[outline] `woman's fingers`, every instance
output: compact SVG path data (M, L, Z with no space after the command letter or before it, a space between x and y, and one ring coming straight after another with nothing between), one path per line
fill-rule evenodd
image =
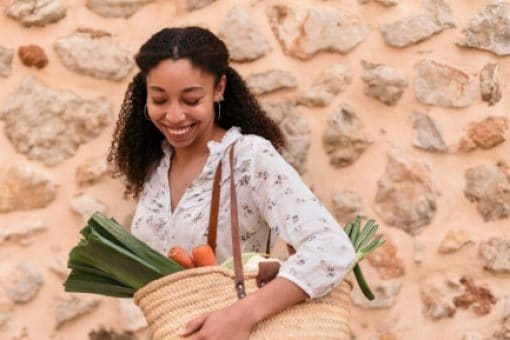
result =
M179 335L185 337L190 335L198 331L203 325L209 314L210 313L207 313L191 321L186 325L185 330Z

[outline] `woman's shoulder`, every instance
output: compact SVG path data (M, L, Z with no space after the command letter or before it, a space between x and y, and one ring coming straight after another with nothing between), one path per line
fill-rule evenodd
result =
M257 153L272 152L276 152L275 148L270 141L258 135L252 134L242 134L240 138L237 141L235 146L236 150L242 150L252 155L256 155Z

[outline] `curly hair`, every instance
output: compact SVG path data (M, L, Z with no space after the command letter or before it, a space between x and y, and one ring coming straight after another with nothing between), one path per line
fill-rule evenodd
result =
M224 42L208 30L198 27L186 27L184 28L166 28L156 33L142 45L135 57L135 61L140 71L133 78L126 91L114 132L107 160L113 167L113 177L125 176L125 196L137 198L142 191L144 183L163 156L161 141L165 138L152 122L145 118L144 113L147 98L146 75L163 60L188 59L192 65L213 75L217 85L222 75L226 76L226 85L222 107L221 118L215 122L222 128L228 129L234 126L240 127L243 134L255 134L263 137L271 142L278 151L285 147L285 139L278 125L264 112L256 99L250 92L245 82L237 72L228 64L229 54Z

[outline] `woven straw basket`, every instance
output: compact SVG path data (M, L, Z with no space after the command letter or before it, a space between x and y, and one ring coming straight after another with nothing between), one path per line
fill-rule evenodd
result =
M214 311L236 302L238 298L234 289L234 272L221 267L202 267L179 272L151 282L137 291L134 296L134 301L141 309L153 333L153 340L160 340L181 339L180 334L187 323L204 313ZM267 319L256 325L251 334L250 339L255 340L270 339L274 340L297 339L350 339L349 323L352 283L346 279L329 294L321 298L308 300L285 310ZM256 285L256 275L252 273L245 273L246 292L250 294L258 289Z

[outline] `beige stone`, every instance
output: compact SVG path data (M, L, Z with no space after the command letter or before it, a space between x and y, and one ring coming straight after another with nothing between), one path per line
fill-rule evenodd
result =
M446 29L455 27L452 10L448 2L444 0L424 0L420 10L394 22L381 25L381 32L386 43L391 46L402 47L408 46L422 41L429 38L433 35L441 32Z
M87 0L86 4L88 8L97 14L104 17L121 17L128 18L134 14L140 9L144 6L154 1L155 0Z
M465 197L472 202L475 202L478 210L483 217L485 221L507 218L510 216L510 196L506 193L510 191L510 173L508 167L501 163L490 165L483 165L467 169L465 173L466 184L464 190Z
M447 152L449 148L443 138L441 131L437 126L434 120L430 116L425 113L414 111L411 116L412 123L414 128L416 132L415 137L413 141L413 145L418 148L428 151L442 153Z
M391 279L401 277L405 275L405 270L403 262L401 258L397 256L397 249L395 245L386 235L382 237L385 239L385 243L381 246L375 251L366 256L366 258L371 265L376 268L379 274L382 279Z
M409 157L395 149L388 155L388 159L384 175L379 179L377 191L375 199L375 210L387 224L397 227L411 234L415 234L422 227L430 224L437 210L437 198L440 194L432 179L430 164L426 162L416 160Z
M422 103L447 107L461 108L471 105L477 96L479 91L476 79L460 69L441 63L431 60L421 60L415 66L416 74L414 82L414 89L416 98Z
M113 119L112 106L104 96L93 100L83 99L72 92L65 90L56 90L48 87L32 76L27 76L8 99L0 111L0 117L5 123L4 128L6 135L18 152L24 154L30 159L40 160L47 165L55 165L74 155L79 146L98 136L103 128L107 126Z
M225 42L229 51L230 58L235 61L252 61L260 58L266 55L272 49L268 42L244 8L240 6L234 6L227 14L219 30L219 35Z
M408 85L407 79L391 66L376 63L372 63L362 60L361 62L363 69L362 78L365 84L364 93L379 100L387 105L396 105L402 96L404 91Z
M308 59L320 51L331 51L343 53L348 53L364 40L368 32L368 27L362 18L344 9L334 9L318 7L305 8L298 5L273 5L268 8L267 13L271 27L276 37L280 43L285 53L290 56L302 59Z
M134 66L132 53L122 47L117 43L110 36L87 30L79 30L72 34L57 38L53 46L57 54L61 61L69 70L98 79L106 79L118 81L124 79Z
M449 230L442 240L439 245L438 252L441 253L451 253L455 252L459 250L466 245L474 242L470 233L465 230L461 229L455 230Z
M23 210L43 208L52 202L56 198L57 185L54 179L46 172L38 169L31 166L18 164L13 164L6 166L0 166L0 213L10 212L17 210Z
M60 0L14 0L7 9L5 13L7 16L19 21L25 26L29 27L34 26L42 26L59 21L66 16L66 9L62 4Z
M352 80L352 74L349 66L339 63L335 63L321 71L312 81L309 89L300 94L299 103L304 105L313 107L314 106L320 107L329 105L339 93L345 90Z
M352 108L346 104L342 104L333 111L328 119L327 126L323 133L322 140L323 145L326 152L330 157L330 162L333 166L342 167L353 164L369 146L372 142L362 123Z
M64 296L60 296L55 299L56 305L56 323L55 327L56 329L60 328L63 324L68 322L81 316L92 312L100 305L101 300L97 298L83 297L76 294L72 294L68 293Z
M470 47L489 51L501 56L510 55L510 44L507 43L510 36L510 4L504 0L496 0L490 2L473 17L471 19L466 27L461 31L462 35L457 44L461 46Z
M246 78L246 82L248 86L252 93L256 95L260 95L268 93L282 89L291 89L297 87L297 81L293 74L289 72L282 70L270 70L262 72L251 74Z
M479 76L480 80L481 95L483 100L487 102L490 106L494 105L501 100L502 96L499 81L499 65L495 63L487 63L482 69Z
M13 49L11 49L0 46L0 77L6 78L10 75L11 71L11 67L14 54L14 53Z

